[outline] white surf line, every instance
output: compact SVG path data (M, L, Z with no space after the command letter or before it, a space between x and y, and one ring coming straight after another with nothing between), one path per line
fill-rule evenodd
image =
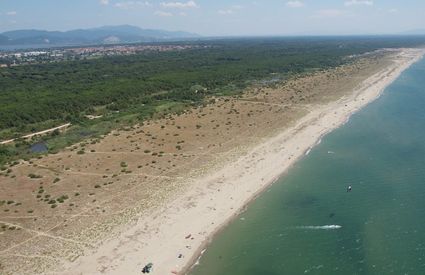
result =
M200 264L200 260L205 252L206 252L207 249L206 248L204 249L200 252L199 256L193 266L199 265Z
M305 156L309 155L310 151L311 153L312 147L311 147L306 151Z
M331 230L340 229L343 227L340 225L325 225L321 226L298 226L294 227L297 229L301 229L318 230Z

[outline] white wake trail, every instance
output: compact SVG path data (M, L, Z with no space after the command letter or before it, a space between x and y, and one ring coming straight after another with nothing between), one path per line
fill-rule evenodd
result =
M325 225L321 226L298 226L295 228L299 229L303 229L320 230L333 230L342 228L342 226L338 225Z

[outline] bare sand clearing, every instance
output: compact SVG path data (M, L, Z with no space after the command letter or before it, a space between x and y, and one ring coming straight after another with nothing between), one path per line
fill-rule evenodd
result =
M350 115L378 97L384 89L406 69L424 54L423 50L405 49L397 55L389 66L368 78L351 94L329 104L311 106L309 112L290 128L263 142L223 168L213 172L207 176L191 179L191 188L164 208L142 218L131 228L115 239L105 243L93 254L81 257L74 263L68 266L66 274L94 274L102 272L110 274L140 274L141 268L149 262L154 263L154 274L163 274L184 273L194 262L215 232L241 211L248 202L273 182L320 140L322 136L345 123ZM183 257L179 258L180 253Z
M400 73L423 55L423 51L414 49L379 51L356 59L351 63L326 71L315 72L288 80L270 87L252 86L243 96L212 99L207 105L189 110L180 115L171 115L113 132L107 136L72 146L58 153L19 163L0 172L0 274L140 274L142 267L151 261L154 265L154 274L184 273L194 262L215 232L241 211L245 205L283 173L325 134L344 123L351 114L377 97Z

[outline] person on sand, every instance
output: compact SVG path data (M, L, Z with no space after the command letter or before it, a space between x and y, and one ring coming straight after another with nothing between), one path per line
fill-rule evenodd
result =
M142 273L150 273L152 271L153 265L152 263L148 263L142 270Z

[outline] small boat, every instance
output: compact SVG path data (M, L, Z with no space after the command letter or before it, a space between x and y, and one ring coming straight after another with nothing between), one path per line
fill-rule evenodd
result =
M351 192L352 191L352 187L350 184L347 188L347 192Z

